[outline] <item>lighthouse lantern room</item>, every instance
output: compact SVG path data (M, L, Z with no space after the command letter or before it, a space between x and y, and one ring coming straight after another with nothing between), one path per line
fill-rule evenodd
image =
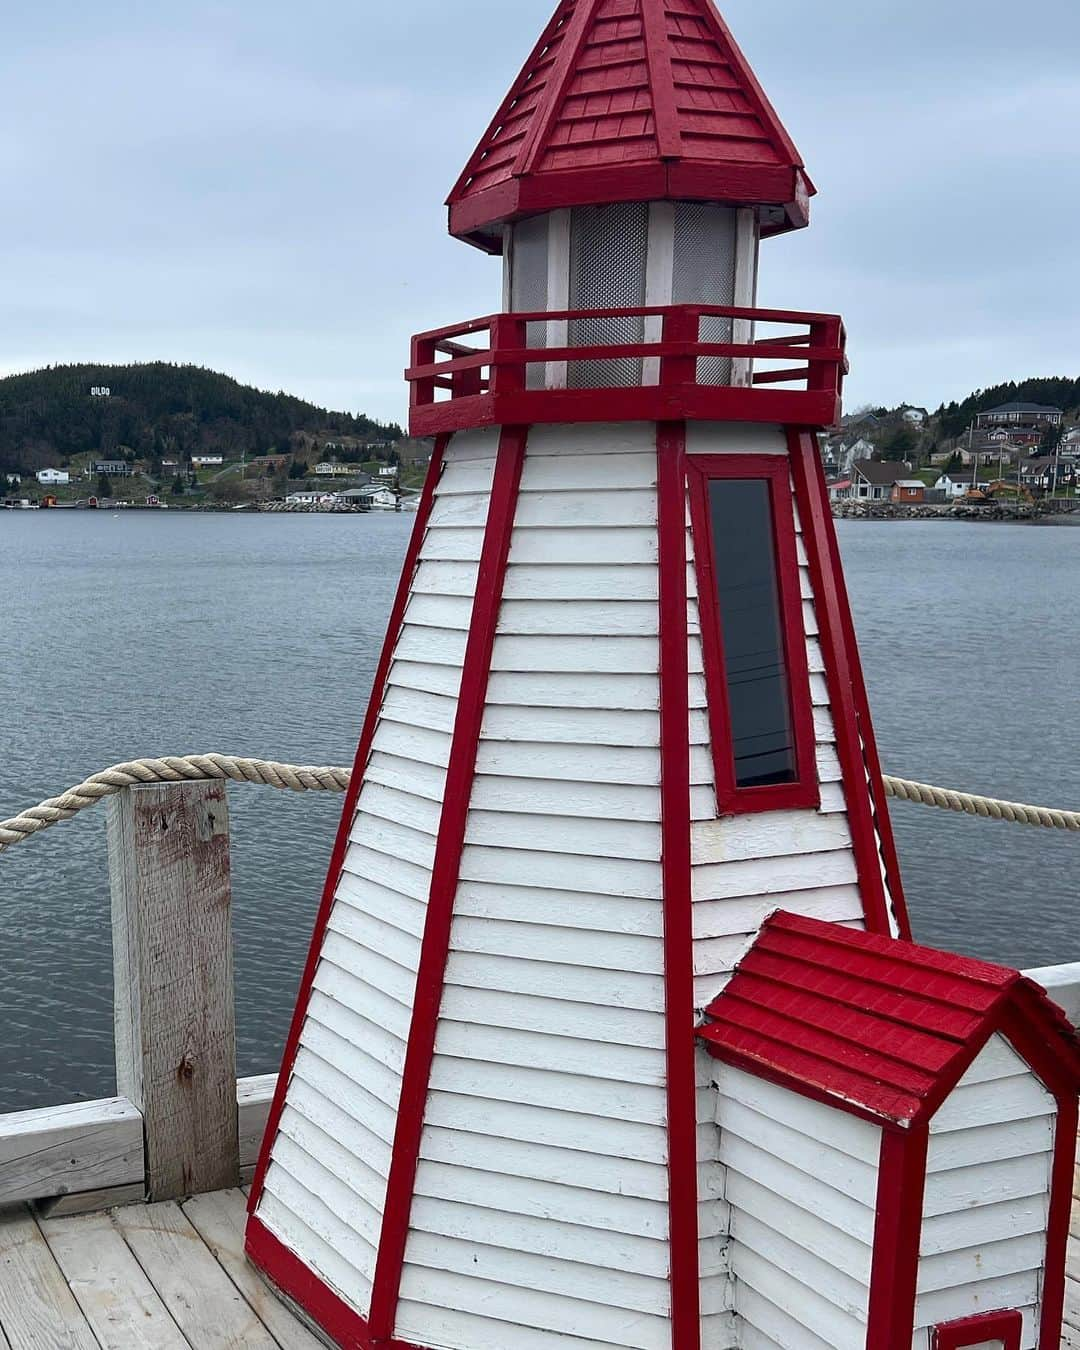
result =
M838 419L846 359L840 318L755 308L758 246L766 236L806 226L812 188L799 155L710 0L563 0L449 198L451 233L504 259L504 312L417 336L409 368L412 434L433 437L433 456L378 669L250 1201L247 1253L336 1345L357 1350L886 1350L973 1345L1051 1348L1060 1317L1078 1062L1071 1030L1013 974L914 949L816 437ZM974 1182L975 1241L1002 1264L993 1287L972 1278L968 1259L934 1262L935 1296L914 1295L940 1211L875 1207L907 1182L930 1197L929 1169L999 1167L1018 1206ZM1014 1079L1018 1113L967 1120L969 1074ZM880 992L919 969L922 995L883 1012ZM935 1154L933 1113L949 1093L950 1137ZM897 1075L909 1090L907 1116L888 1097ZM835 963L852 977L814 995Z

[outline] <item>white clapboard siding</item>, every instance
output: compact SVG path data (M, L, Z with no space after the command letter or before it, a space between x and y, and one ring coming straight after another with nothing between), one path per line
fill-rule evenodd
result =
M1002 1035L993 1036L932 1121L921 1245L915 1345L923 1345L929 1327L993 1308L1021 1308L1025 1317L1023 1350L1034 1348L1040 1311L1039 1294L1045 1257L1056 1115L1056 1101Z
M655 428L620 431L625 452L591 456L527 452L469 814L421 1153L397 1335L437 1344L448 1314L467 1319L467 1343L484 1344L486 1318L533 1328L536 1346L562 1347L570 1335L628 1348L670 1345L663 961L660 850ZM448 583L462 589L468 575L445 571ZM547 431L540 445L550 451L561 439ZM430 610L439 626L452 626L442 611Z
M720 1165L726 1169L725 1192L730 1208L730 1255L735 1313L742 1323L743 1345L828 1346L832 1350L865 1350L869 1283L874 1235L880 1129L730 1067L716 1065L713 1104L720 1142Z
M281 1124L275 1139L259 1216L277 1237L335 1286L360 1313L366 1312L382 1216L434 851L473 595L461 582L473 572L493 474L495 436L489 433L450 446L379 713L373 758L377 765L360 792L343 871L328 922Z

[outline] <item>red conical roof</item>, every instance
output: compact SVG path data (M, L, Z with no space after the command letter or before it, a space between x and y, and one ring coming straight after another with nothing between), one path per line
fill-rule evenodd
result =
M711 0L563 0L448 199L451 233L490 251L501 252L501 223L521 216L571 206L633 200L705 200L781 208L766 230L796 229L808 223L808 200L813 191L800 156Z

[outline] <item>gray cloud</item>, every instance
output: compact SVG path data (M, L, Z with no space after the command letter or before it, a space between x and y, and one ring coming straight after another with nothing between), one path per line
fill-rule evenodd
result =
M68 360L178 359L206 363L266 387L284 387L326 403L401 419L405 400L400 377L412 332L497 306L498 265L447 237L442 200L550 12L554 0L414 0L388 8L338 1L162 5L104 0L92 10L57 0L7 12L0 64L0 371ZM1076 126L1080 124L1080 9L1070 0L1035 0L1020 12L998 0L835 0L828 6L797 0L730 0L723 10L803 153L820 190L812 230L765 245L761 300L768 305L841 311L852 333L851 401L939 401L1010 376L1078 371L1080 342Z

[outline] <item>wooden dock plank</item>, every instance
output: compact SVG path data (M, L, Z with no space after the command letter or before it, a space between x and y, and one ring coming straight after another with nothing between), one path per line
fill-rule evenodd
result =
M189 1342L199 1350L280 1350L277 1345L177 1204L169 1202L131 1206L115 1211L113 1217L135 1257Z
M0 1324L11 1350L100 1350L99 1343L87 1324L65 1279L35 1221L28 1211L5 1212L0 1223Z
M108 1214L97 1214L40 1221L39 1227L83 1314L103 1350L188 1350L189 1341L184 1337Z
M322 1350L322 1343L303 1327L258 1275L244 1255L244 1230L246 1219L246 1199L243 1191L238 1189L193 1197L182 1204L182 1209L205 1243L283 1350Z

